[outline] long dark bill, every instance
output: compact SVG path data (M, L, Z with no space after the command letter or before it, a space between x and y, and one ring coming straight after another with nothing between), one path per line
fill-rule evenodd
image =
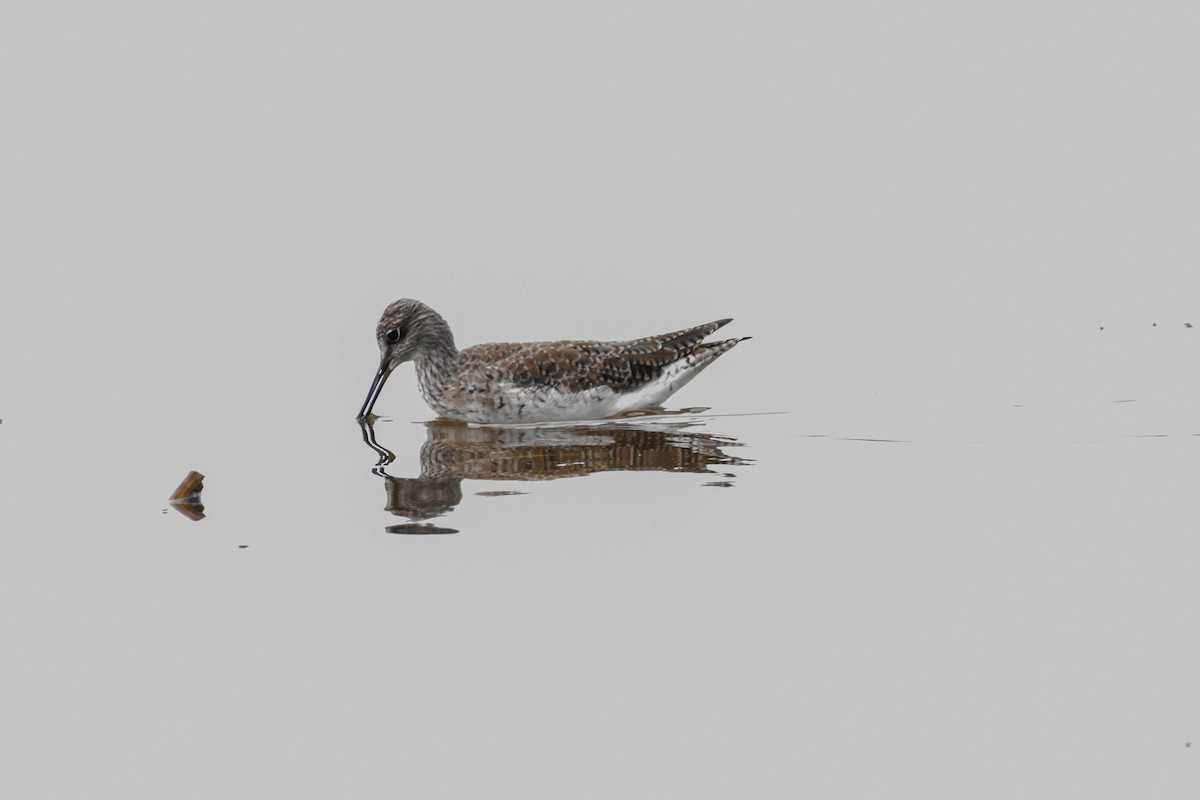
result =
M369 392L357 417L358 420L363 420L370 415L374 405L391 371L385 363L379 368L371 385Z

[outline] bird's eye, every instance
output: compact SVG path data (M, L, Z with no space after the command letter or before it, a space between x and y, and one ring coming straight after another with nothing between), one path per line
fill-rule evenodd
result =
M394 328L385 333L385 340L390 344L396 344L400 340L401 336L400 331Z

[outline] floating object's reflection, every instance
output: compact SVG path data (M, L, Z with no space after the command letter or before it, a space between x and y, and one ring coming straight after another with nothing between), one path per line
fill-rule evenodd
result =
M674 420L664 416L661 421L620 421L599 424L525 427L476 426L456 422L438 421L426 423L427 438L420 450L420 477L396 478L385 471L396 455L378 443L372 422L362 423L364 441L381 456L373 471L385 479L387 491L387 511L415 522L445 515L463 500L462 480L544 481L611 471L641 471L715 473L713 468L743 465L749 462L728 454L723 449L740 446L738 440L697 430L699 423L693 420ZM450 533L454 530L410 523L387 528L392 533Z

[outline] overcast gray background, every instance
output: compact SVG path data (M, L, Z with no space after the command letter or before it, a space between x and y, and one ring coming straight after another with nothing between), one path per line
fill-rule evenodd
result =
M0 265L0 562L2 794L14 797L1194 797L1200 788L1200 510L1195 489L1200 427L1200 306L1200 14L1192 3L203 3L6 3L0 10ZM732 335L753 335L675 398L714 409L703 430L742 442L733 489L702 488L703 476L614 474L535 485L526 496L479 498L470 485L445 537L390 537L383 488L353 421L377 363L373 326L385 304L407 295L443 311L462 345L491 340L635 337L733 315ZM415 475L426 410L407 368L394 375L377 408L400 475ZM162 513L166 496L190 468L209 474L204 522Z

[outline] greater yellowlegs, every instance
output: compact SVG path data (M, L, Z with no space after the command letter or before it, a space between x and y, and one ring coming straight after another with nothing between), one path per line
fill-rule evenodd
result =
M382 360L358 418L368 418L390 373L403 362L414 361L419 389L426 403L442 417L477 423L523 423L600 419L631 410L657 407L721 355L746 337L704 343L703 338L732 320L724 319L670 333L627 341L567 341L482 344L458 350L449 326L440 314L417 300L401 299L386 307L376 330Z

